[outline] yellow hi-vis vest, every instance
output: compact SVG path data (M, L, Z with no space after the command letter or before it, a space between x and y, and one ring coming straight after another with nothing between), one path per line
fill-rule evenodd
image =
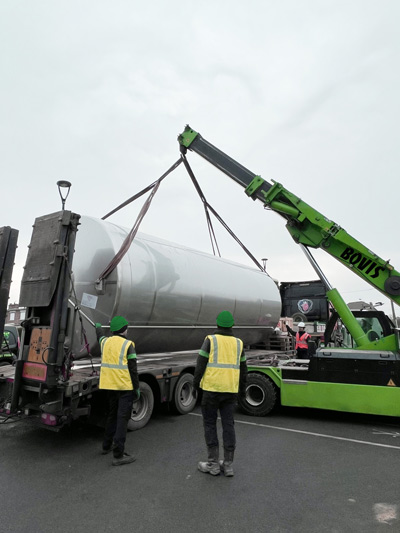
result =
M222 335L208 335L207 337L210 341L210 350L208 363L202 379L200 385L203 390L215 392L222 392L237 393L239 388L240 366L241 355L243 348L243 341L235 337Z
M116 335L111 337L104 337L100 339L100 345L102 354L99 389L118 390L133 390L133 387L128 367L127 352L130 345L135 345L132 341Z

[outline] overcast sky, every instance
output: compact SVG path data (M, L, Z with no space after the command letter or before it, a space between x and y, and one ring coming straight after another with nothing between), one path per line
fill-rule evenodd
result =
M20 231L10 301L18 301L21 275L35 217L61 209L56 182L63 178L73 183L66 207L80 214L101 217L160 176L180 156L176 138L188 123L205 138L252 171L279 182L348 231L354 237L400 270L398 237L400 86L400 2L396 0L236 0L166 1L6 0L0 1L0 155L2 194L0 226L12 226ZM266 257L268 274L281 281L307 280L317 277L305 257L286 231L282 218L248 199L240 187L194 153L188 159L209 202L258 259ZM164 180L140 229L144 232L212 253L203 208L183 167ZM314 252L331 284L340 290L345 300L385 301L385 311L391 310L387 299L322 251ZM215 221L222 256L250 265L246 255ZM109 220L131 228L141 204L128 206Z

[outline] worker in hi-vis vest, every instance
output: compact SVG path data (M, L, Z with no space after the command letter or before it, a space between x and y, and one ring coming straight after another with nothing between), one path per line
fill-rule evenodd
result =
M305 330L305 322L298 322L298 332L296 332L292 329L290 327L287 323L285 324L288 331L291 335L295 337L296 342L295 347L297 357L301 359L307 359L309 354L309 348L308 343L311 339L311 335Z
M217 318L217 329L213 334L206 337L198 355L193 384L195 397L201 387L202 395L201 407L203 418L204 432L208 455L208 461L198 463L198 468L201 472L208 473L215 476L222 472L228 477L234 476L232 465L236 446L236 438L234 424L234 414L238 394L245 395L247 372L247 365L242 341L234 336L232 329L234 322L232 314L228 311L222 311ZM218 410L221 418L224 453L224 459L219 461L219 444L217 432L217 424Z
M131 416L133 401L140 399L139 379L137 369L137 362L134 342L127 339L128 323L126 319L120 316L116 316L111 320L110 329L112 336L106 337L100 323L96 323L96 332L101 350L101 364L99 388L107 390L108 410L106 425L102 448L102 454L107 454L112 451L113 457L112 466L128 464L135 461L136 457L125 452L125 445L128 421Z

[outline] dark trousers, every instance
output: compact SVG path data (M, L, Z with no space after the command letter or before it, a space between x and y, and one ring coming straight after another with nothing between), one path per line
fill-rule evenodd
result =
M109 449L114 441L114 447L113 451L114 457L118 458L122 456L124 452L128 421L131 416L134 394L133 390L124 391L112 390L107 390L108 400L108 412L104 437L103 442L103 449Z
M219 411L221 417L223 442L224 449L231 451L235 450L236 444L236 440L234 424L234 414L237 394L211 392L207 391L203 391L201 407L203 418L204 432L206 444L208 448L217 447L219 446L217 431L217 419Z
M308 359L309 357L308 352L308 348L297 348L296 353L298 358L303 359Z

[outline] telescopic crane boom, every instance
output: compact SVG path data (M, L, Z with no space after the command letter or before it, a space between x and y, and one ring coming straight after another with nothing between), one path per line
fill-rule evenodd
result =
M187 126L184 131L178 138L183 154L188 149L200 155L243 187L246 194L254 200L259 200L267 207L286 218L286 227L295 242L301 246L320 278L326 285L328 298L336 309L360 349L395 349L397 344L394 335L371 343L352 313L336 289L332 288L312 256L308 248L320 248L329 254L394 302L400 305L400 274L389 262L384 260L351 236L342 228L306 203L275 180L270 183L244 167L203 138L199 133Z

